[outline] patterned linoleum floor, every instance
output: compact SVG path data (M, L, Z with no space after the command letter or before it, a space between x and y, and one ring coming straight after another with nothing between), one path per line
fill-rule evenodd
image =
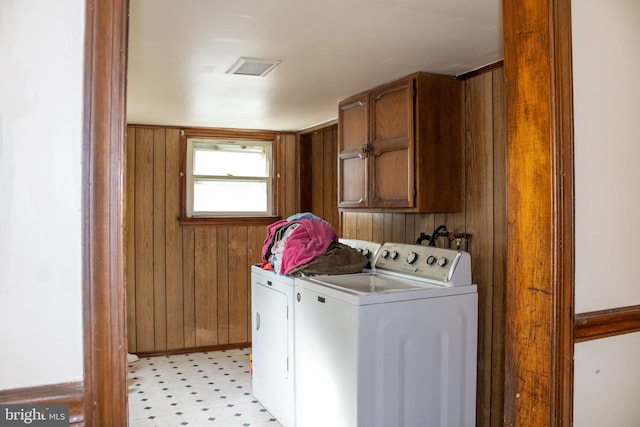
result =
M211 426L216 427L281 427L281 424L251 395L250 359L249 361L250 348L221 351L141 358L135 362L128 363L129 419L129 427Z

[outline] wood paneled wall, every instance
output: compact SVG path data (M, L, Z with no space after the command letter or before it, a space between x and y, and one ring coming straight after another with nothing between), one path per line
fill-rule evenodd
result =
M506 215L507 211L506 190L506 144L505 103L503 67L463 80L465 99L465 199L463 212L450 214L357 213L347 212L341 214L341 236L345 237L384 242L390 241L411 243L415 242L421 231L430 234L438 225L445 224L449 231L465 232L471 235L467 249L471 253L473 281L478 285L479 307L478 375L478 399L477 426L502 426L504 387L504 348L506 261Z
M136 126L132 125L127 128L126 219L125 241L126 249L127 328L129 352L150 353L242 344L251 341L250 278L250 264L259 263L263 242L266 236L266 226L246 224L220 225L182 225L178 220L180 213L180 168L182 153L179 128ZM277 203L279 215L286 216L296 213L298 204L297 155L296 135L281 134L276 149L276 185L279 189Z
M337 232L339 228L339 216L337 206L337 137L337 123L308 133L300 134L300 210L306 212L311 212L332 224Z

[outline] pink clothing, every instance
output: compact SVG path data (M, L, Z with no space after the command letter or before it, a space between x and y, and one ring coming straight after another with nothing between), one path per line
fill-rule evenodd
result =
M279 265L280 271L274 267L275 272L285 275L295 268L307 263L316 257L326 252L332 242L337 242L338 238L332 226L325 221L306 218L291 221L283 220L277 222L269 226L267 238L264 243L262 254L264 261L272 261L273 248L277 247L279 258L276 263L272 262L272 265ZM281 228L290 226L296 224L295 228L291 229L286 238L283 247L275 244L280 240L277 236L278 232Z

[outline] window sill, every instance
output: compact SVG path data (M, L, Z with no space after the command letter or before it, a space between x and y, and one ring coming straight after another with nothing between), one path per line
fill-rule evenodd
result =
M281 219L280 216L274 216L246 217L179 217L178 220L181 226L214 226L255 225L269 225Z

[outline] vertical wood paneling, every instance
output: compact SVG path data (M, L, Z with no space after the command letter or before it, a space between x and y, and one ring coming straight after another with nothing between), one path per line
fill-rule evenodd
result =
M181 153L180 148L180 138L178 129L166 129L166 171L164 180L166 189L165 206L165 216L166 222L165 226L166 256L165 260L166 270L166 288L167 308L166 313L167 335L167 349L180 349L185 347L184 334L185 319L184 314L184 295L182 275L183 271L183 250L182 229L178 221L179 214L180 184L179 178Z
M486 73L465 82L466 155L467 159L466 198L467 232L477 237L471 241L469 252L473 255L472 276L476 283L486 285L478 287L478 304L479 308L478 325L478 425L488 425L490 413L491 377L491 350L493 301L493 278L492 274L493 262L493 188L492 77L492 73Z
M313 167L311 172L312 186L307 190L311 192L312 212L321 218L325 218L324 200L324 173L326 162L324 156L323 133L319 132L314 132L311 137L311 155L314 167ZM321 167L316 167L317 164Z
M372 213L371 230L371 241L376 242L383 243L384 241L383 234L384 236L384 215L380 213Z
M127 312L127 351L132 353L137 351L136 338L136 295L135 250L135 149L136 145L135 140L136 129L130 127L127 130L126 143L127 163L126 161L125 183L126 187L125 200L125 232L124 236L125 252L125 280Z
M300 205L302 210L311 212L327 221L338 231L340 227L340 217L337 208L337 125L332 125L308 134L300 135L300 179Z
M217 275L218 267L217 260L216 229L208 227L195 227L195 270L194 274L195 280L195 294L196 346L207 346L217 344Z
M382 242L393 242L398 240L394 240L393 231L393 214L385 212L381 215L383 215L383 221L382 219L383 227L383 238Z
M184 309L184 338L185 348L192 348L196 346L196 333L195 294L195 227L187 227L183 229L183 281Z
M298 151L298 140L296 135L289 133L285 135L286 146L285 144L286 153L284 161L284 165L291 177L287 182L287 186L284 188L283 193L287 199L283 217L287 217L296 213L299 211L299 194L300 190L299 185L299 167L298 160L299 156Z
M246 248L247 234L246 227L236 226L230 226L228 231L229 233L229 239L228 243L229 253L229 338L230 342L234 342L238 343L251 341L248 333L250 330L250 317L249 306L250 294L249 265Z
M154 352L166 350L177 350L218 345L247 343L250 338L250 263L259 263L263 241L266 235L266 226L235 227L219 226L183 226L179 224L181 190L180 169L182 155L179 129L141 126L129 126L127 130L127 163L126 266L128 349L132 352ZM298 157L297 136L292 133L284 133L277 145L278 164L276 185L281 185L281 196L276 202L280 213L285 216L298 212Z
M391 213L392 219L391 239L388 241L397 242L406 242L406 220L407 214L401 213Z
M491 418L489 423L484 425L502 426L504 413L505 350L505 334L506 320L505 316L506 298L507 233L507 181L506 102L504 87L504 73L502 68L492 72L493 82L493 139L494 143L493 156L494 172L493 191L494 197L493 216L494 231L493 248L493 319L491 377Z
M278 192L279 196L277 213L281 216L285 218L297 212L299 204L298 153L296 134L284 133L279 135L277 160L278 164L278 168L275 182L278 187Z
M356 221L357 233L358 239L363 240L372 240L372 215L367 213L356 213Z
M152 180L153 174L153 131L149 129L139 129L136 133L135 162L136 167L135 174L135 254L135 272L136 294L135 301L136 323L136 351L150 351L154 349L154 317L153 255L153 184Z
M333 125L326 129L322 132L323 140L323 153L324 175L322 184L324 193L323 197L324 209L324 219L333 225L336 230L339 228L339 219L337 207L337 155L337 125Z
M217 270L218 294L217 302L218 310L218 344L228 344L230 341L229 331L230 323L230 283L229 278L230 254L228 249L229 243L229 238L228 227L218 227L217 241L218 253L218 263L219 267Z
M341 215L341 224L342 230L337 232L341 237L350 238L358 238L357 231L357 213L349 212L343 212Z
M153 134L153 179L152 184L153 190L153 288L154 342L154 350L165 350L167 337L166 300L166 272L165 268L166 250L165 221L165 178L166 174L165 137L166 133L164 129L154 129Z

